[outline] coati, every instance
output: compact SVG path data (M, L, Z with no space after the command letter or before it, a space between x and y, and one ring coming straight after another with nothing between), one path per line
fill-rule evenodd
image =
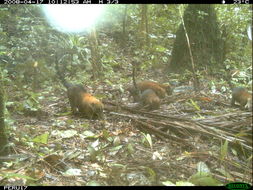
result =
M160 99L152 89L147 89L143 91L140 96L140 101L141 105L150 110L159 109L161 101L160 100Z
M247 91L244 87L236 87L232 89L232 94L231 105L234 106L236 101L237 102L240 104L241 109L247 108L250 112L252 109L252 94Z
M133 82L136 83L128 88L127 87L127 91L129 91L131 96L133 96L134 100L134 102L138 102L139 94L138 96L138 91L136 89L138 88L139 91L142 92L146 90L147 89L152 89L156 94L159 98L164 98L166 94L171 95L173 90L172 89L170 85L166 84L161 84L156 82L150 81L146 81L138 82L137 85L134 78L135 74L135 70L133 70L132 77L133 77ZM134 67L133 65L133 69L134 69L135 69Z
M161 88L165 89L165 90L167 94L168 95L172 95L173 91L173 87L172 89L171 85L167 84L163 84L157 83L157 86L158 84ZM155 84L157 82L151 82Z
M135 87L130 88L129 91L132 95L134 99L135 102L139 102L140 104L136 107L144 107L150 110L157 109L159 109L160 105L160 99L157 95L153 89L149 89L141 90L136 83L135 78L135 65L133 65L133 70L132 74L133 86Z
M134 103L135 102L139 101L137 99L138 95L135 93L137 93L136 91L136 87L140 90L138 91L142 92L148 89L152 89L156 94L159 98L164 98L166 93L165 89L162 88L158 85L154 83L156 82L148 81L144 81L142 82L138 82L136 85L136 86L137 87L131 86L127 89L130 93L131 97L132 95L134 99Z
M171 95L172 93L172 89L170 85L168 84L161 84L157 82L149 81L142 81L144 82L140 82L136 85L140 87L138 88L145 89L153 89L157 94L160 98L164 98L165 97L165 93L167 93L167 95Z
M57 57L56 55L56 63L55 61L56 70L60 80L67 90L67 93L71 108L72 112L75 114L79 112L85 116L90 119L97 118L103 118L103 111L104 105L96 98L89 93L88 93L86 88L85 88L80 84L74 84L67 82L61 73L60 74Z

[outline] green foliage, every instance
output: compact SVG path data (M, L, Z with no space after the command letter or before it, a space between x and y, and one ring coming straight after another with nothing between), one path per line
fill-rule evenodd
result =
M196 102L191 99L190 98L190 102L186 102L189 103L187 104L191 106L198 111L200 111L201 110L199 106Z
M175 184L170 181L165 181L161 183L166 186L193 186L195 185L191 183L186 181L179 181L175 183L177 184Z
M142 142L146 145L150 146L151 150L153 147L152 139L150 135L151 134L147 134L143 133L141 134L145 137L142 139Z
M4 177L5 178L16 178L17 177L23 179L36 181L38 179L35 179L29 176L19 174L13 173L1 174L0 172L0 175Z
M32 71L31 63L35 61L39 62L39 81L52 80L54 72L52 68L54 60L53 54L55 49L62 54L62 69L67 71L72 76L81 70L91 71L90 52L87 41L86 34L82 35L62 34L51 29L40 13L40 6L10 6L2 5L0 11L0 21L4 21L0 24L1 48L5 53L9 60L5 66L9 68L12 63L14 70L18 72L16 82L20 79L29 84ZM141 64L142 69L150 67L161 67L168 64L171 53L173 42L175 38L175 34L180 24L178 9L178 5L148 5L149 33L150 43L150 47L137 48L136 41L139 25L140 13L138 5L127 5L127 26L126 30L128 33L127 44L131 44L135 56ZM238 6L228 5L225 6L215 5L221 30L225 25L227 33L226 41L227 47L226 65L232 69L237 68L242 72L240 78L234 78L232 83L239 84L237 83L248 85L252 84L251 74L252 70L250 66L252 49L245 30L250 23L251 13L249 9L249 5L242 5ZM97 26L98 30L99 49L102 55L101 59L103 68L106 74L106 78L114 76L114 67L122 67L125 61L118 61L119 55L114 41L108 41L109 33L111 33L113 38L122 31L125 5L115 5L107 7ZM199 17L203 16L203 12L199 12ZM183 10L187 7L183 5ZM7 26L9 22L11 27Z
M227 139L221 147L221 151L220 149L221 153L221 154L220 157L221 155L221 159L223 162L225 158L226 158L228 150L228 142Z
M217 180L213 178L208 167L207 166L204 162L200 162L197 164L197 168L198 172L190 177L189 180L189 181L195 185L202 186L220 186L221 184Z
M22 110L24 110L37 111L41 109L41 106L39 100L40 99L45 98L38 93L34 93L30 91L27 91L27 95L25 100L22 104L21 102L22 106Z
M49 134L47 133L40 135L35 137L35 138L32 139L33 142L41 144L47 144L48 140L48 138Z
M217 181L217 180L213 178L208 167L207 166L204 162L199 162L197 165L197 170L198 172L190 177L188 181L179 181L175 183L174 183L170 181L163 181L162 184L166 186L195 186L193 185L200 186L220 186L221 184L221 183Z
M98 183L100 182L94 181L90 181L85 185L88 186L102 186L102 184Z
M192 177L188 180L192 183L198 186L219 186L221 185L217 180L212 177L210 173L202 172L198 172L192 176L190 176Z
M247 84L252 84L252 41L249 40L247 34L247 27L252 24L251 19L252 21L252 12L251 5L241 5L237 6L229 5L225 6L217 5L215 7L220 25L221 30L226 30L226 35L225 39L226 47L226 67L229 67L231 69L238 69L242 72L245 72L246 77L243 77L239 79L233 78L233 83L235 84L242 83Z

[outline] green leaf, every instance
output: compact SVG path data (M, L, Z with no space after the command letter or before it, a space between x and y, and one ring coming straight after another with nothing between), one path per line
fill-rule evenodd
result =
M96 138L99 136L95 135L92 131L85 131L81 134L85 137L83 138Z
M126 165L116 163L113 163L109 164L111 168L115 168L119 169L126 168Z
M60 134L62 138L69 138L74 136L78 133L77 132L76 130L68 130L61 132L61 134Z
M155 46L156 51L161 52L165 52L167 49L165 47L157 45L158 46Z
M93 147L89 145L87 148L89 153L90 153L90 159L93 161L97 160L96 159L96 157L99 152L94 149L96 148L93 148Z
M210 173L204 172L197 172L197 173L190 177L189 181L194 184L196 185L205 186L219 186L220 184L217 180L212 177Z
M175 184L170 181L166 181L161 183L164 185L167 186L175 186Z
M69 125L70 125L74 123L74 120L73 119L69 119L65 122Z
M152 142L152 139L150 135L148 133L146 137L146 138L152 150L152 144L153 146Z
M7 102L6 101L5 106L11 106L15 105L15 102L9 102L11 101Z
M134 153L134 149L131 143L130 142L127 146L127 149L129 154L133 154Z
M113 141L113 145L116 146L120 145L120 141L121 143L119 136L116 136Z
M99 139L98 139L91 144L91 146L95 149L99 147L97 146L101 143L99 143Z
M71 115L73 113L70 111L61 113L54 114L57 116L64 116Z
M228 142L226 139L225 143L221 146L221 160L225 160L223 159L227 156L228 146Z
M91 181L86 184L88 186L101 186L101 184L95 181Z
M210 173L210 171L207 165L203 162L199 162L197 165L197 171L200 172Z
M190 102L193 107L198 111L200 111L201 110L199 106L198 106L196 102L191 99L190 98Z
M120 151L118 150L122 149L123 145L121 145L114 147L110 148L110 155L115 155Z
M150 135L148 134L146 134L142 133L145 138L145 139L148 143L151 149L152 149L152 139Z
M186 181L178 181L180 182L176 182L176 186L193 186L195 185L191 183Z
M103 129L102 134L103 137L107 139L108 137L109 139L110 135L108 131L108 130Z
M234 178L226 171L222 168L215 169L218 171L224 176L228 179L227 180L233 181Z
M44 133L44 134L37 136L31 140L34 142L37 143L47 144L48 140L49 133L48 135L48 133Z
M156 176L157 174L156 173L152 168L146 167L146 169L148 173L150 176L151 177L149 177L151 181L155 181L156 180Z
M84 123L80 126L84 128L88 128L89 127L89 123Z
M236 150L232 148L231 147L231 152L236 156L238 156L238 154Z
M15 177L24 179L36 181L38 179L33 178L29 176L19 174L13 173L8 173L6 174L0 174L1 175L6 178L15 178Z
M68 169L65 173L64 171L64 175L69 176L76 176L81 175L82 171L80 169L76 169L70 168L72 169Z

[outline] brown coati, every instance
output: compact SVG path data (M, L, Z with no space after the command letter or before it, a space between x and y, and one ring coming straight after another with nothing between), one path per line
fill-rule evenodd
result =
M152 110L159 109L160 107L161 100L160 99L152 89L147 89L143 91L140 96L140 102L143 107L149 109L147 110Z
M157 82L149 81L144 81L137 83L137 86L141 89L145 90L146 89L151 89L155 91L160 98L164 98L165 97L165 93L167 93L167 95L171 95L172 93L172 89L170 85L168 84L161 84Z
M134 102L137 102L139 97L138 94L140 92L141 93L146 90L148 89L152 89L156 94L159 98L164 98L166 94L171 95L173 90L171 86L167 84L161 84L156 82L150 81L144 81L136 83L134 79L135 74L135 70L133 70L132 76L135 84L134 85L127 88L127 91L129 91L131 96L133 96L134 100ZM139 92L136 89L137 87L139 91ZM133 68L134 69L134 65Z
M140 108L141 107L146 108L149 110L159 109L160 105L160 99L157 95L153 89L149 89L141 90L136 83L135 78L135 66L133 63L133 70L132 74L133 86L129 91L133 97L135 102L139 102L140 104L136 107Z
M161 88L165 89L166 93L168 94L166 95L172 95L173 91L173 89L170 84L162 84L155 82L150 81L151 83L159 85Z
M141 82L138 82L136 85L136 87L140 90L138 91L142 92L148 89L152 89L156 94L159 98L164 98L166 93L165 89L161 88L159 85L155 84L151 81L145 81ZM130 86L130 87L126 89L129 91L131 96L133 96L135 102L137 101L139 101L135 98L138 97L136 93L136 88L134 86Z
M80 113L86 117L90 119L101 118L103 118L103 111L104 105L96 98L89 93L88 93L86 88L83 85L79 84L73 84L66 81L64 77L60 72L59 69L57 55L55 64L57 73L60 80L67 90L67 93L71 108L72 112L75 114L79 112Z
M250 111L252 111L252 94L247 91L244 87L236 87L232 89L232 94L231 105L234 106L236 101L237 102L240 104L240 108L242 109L246 109L245 108L249 110Z

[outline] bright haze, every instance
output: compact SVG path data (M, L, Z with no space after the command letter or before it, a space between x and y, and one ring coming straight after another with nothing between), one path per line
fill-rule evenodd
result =
M52 5L42 5L42 9L47 19L51 26L61 32L70 33L80 33L88 31L95 23L98 19L102 12L104 8L104 5L92 4L86 5L66 4L58 5L60 4L54 5L50 4Z

